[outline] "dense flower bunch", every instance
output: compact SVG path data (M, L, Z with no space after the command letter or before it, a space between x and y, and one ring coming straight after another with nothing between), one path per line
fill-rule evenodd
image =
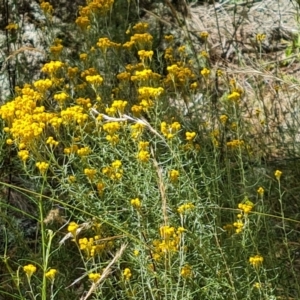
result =
M171 254L178 251L180 245L181 237L185 230L183 227L178 227L176 231L176 228L171 226L166 225L160 227L160 235L161 239L159 240L154 240L153 242L154 250L153 257L155 260L159 260L164 257L167 253Z

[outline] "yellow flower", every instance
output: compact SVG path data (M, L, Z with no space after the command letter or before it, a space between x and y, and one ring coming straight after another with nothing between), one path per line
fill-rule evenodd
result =
M82 53L79 55L80 59L80 60L85 61L87 59L88 55L86 53Z
M263 196L264 192L264 189L261 187L259 187L257 191L257 193L261 196Z
M255 255L254 257L250 257L249 259L249 263L255 268L257 268L262 264L264 259L263 258L263 257L259 255Z
M245 214L247 214L253 209L254 205L251 201L246 199L244 203L240 203L238 204L238 208L242 210Z
M46 14L47 14L51 15L53 12L53 6L48 2L42 2L40 5L41 8L45 15Z
M141 206L141 202L139 198L134 198L136 199L131 199L131 204L134 208L139 209Z
M138 148L141 150L147 150L149 146L149 142L145 141L140 141L138 145Z
M188 142L192 142L196 135L196 132L186 132L185 135L186 135L186 139Z
M50 281L54 281L57 271L56 269L50 269L49 271L45 273L46 278L50 280Z
M201 71L201 75L204 77L208 77L210 73L210 70L206 68L203 68Z
M18 29L18 24L14 23L9 23L5 28L6 30L11 31Z
M123 272L124 279L127 281L130 280L130 279L132 276L131 270L129 268L125 268Z
M75 222L70 222L70 224L68 226L68 232L69 232L74 236L72 237L76 237L76 233L78 228L79 228L79 225Z
M134 256L136 256L136 258L139 254L139 250L135 249L133 252Z
M171 181L173 182L177 182L178 180L179 175L179 171L177 170L172 169L174 170L169 171L169 176Z
M48 168L49 166L49 164L45 162L38 162L37 161L36 166L39 170L41 174L44 174Z
M84 169L84 173L88 178L89 180L93 180L95 175L97 172L97 170L93 169L86 168Z
M200 33L200 37L203 39L207 39L209 35L208 32L204 31Z
M242 231L244 227L244 225L241 219L238 219L238 221L233 223L233 226L236 228L235 231L237 234L241 232L242 232Z
M186 265L181 269L180 274L181 276L186 279L191 277L192 275L192 269L190 265Z
M221 115L219 118L221 123L224 125L227 121L228 120L228 116L226 115Z
M150 154L149 152L145 150L140 150L142 151L139 151L137 155L137 159L142 162L148 162L150 158Z
M282 174L283 173L279 170L276 170L274 174L277 180L279 181Z
M102 196L105 188L105 184L102 182L98 182L96 186L97 188L97 190L100 196Z
M228 100L233 100L231 101L237 102L240 98L241 94L240 96L240 93L239 93L235 91L233 92L232 93L228 95Z
M101 278L101 274L99 273L90 273L88 276L90 280L94 283L95 283Z
M91 152L91 151L90 147L86 146L88 147L84 147L77 150L77 154L82 157L84 156L88 156Z
M186 212L191 210L195 208L194 204L193 204L190 202L179 206L177 210L179 214L183 215Z
M87 82L91 83L89 84L97 85L101 85L103 81L103 78L99 75L87 75L89 76L85 76L87 77L85 78Z
M29 151L27 150L21 150L18 152L18 156L24 163L29 157Z
M260 43L265 40L266 36L265 34L259 33L256 35L256 40L259 44Z
M35 273L37 269L36 266L33 265L33 264L29 264L25 266L24 265L23 269L27 276L28 280L30 280L31 276Z

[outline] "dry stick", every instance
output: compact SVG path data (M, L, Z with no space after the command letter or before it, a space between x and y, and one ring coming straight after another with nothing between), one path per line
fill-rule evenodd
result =
M80 300L87 300L97 288L102 281L109 275L111 271L110 269L111 267L122 255L127 246L127 244L123 244L117 253L116 253L114 258L113 259L107 266L104 270L97 282L93 283L90 289L86 295L81 297Z

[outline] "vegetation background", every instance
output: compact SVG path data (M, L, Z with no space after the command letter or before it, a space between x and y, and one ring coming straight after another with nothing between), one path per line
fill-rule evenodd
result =
M300 299L299 188L299 4L295 1L282 0L262 1L127 1L123 0L49 1L3 0L0 5L0 57L1 61L0 154L1 167L0 222L0 299Z

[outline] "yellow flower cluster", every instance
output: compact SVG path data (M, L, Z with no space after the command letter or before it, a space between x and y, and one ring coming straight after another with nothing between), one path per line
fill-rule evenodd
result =
M88 276L90 280L94 283L95 283L101 278L101 274L99 273L90 273Z
M50 52L55 55L57 56L61 53L63 49L62 40L57 38L58 39L55 39L53 44L54 45L50 46Z
M194 209L195 207L193 203L190 202L179 206L177 210L179 214L183 215L185 213L189 211Z
M225 125L228 119L228 116L226 115L221 115L219 118L221 123L224 125Z
M62 122L64 125L68 125L74 123L78 123L76 124L82 125L85 123L88 118L88 116L87 114L82 111L84 111L83 107L76 105L75 106L69 107L64 110L62 110L60 114L61 116Z
M44 0L42 0L40 6L42 10L45 13L43 14L47 14L52 15L53 11L53 9L52 5L48 2L44 2Z
M77 232L77 228L78 230L79 226L75 221L74 223L73 221L69 223L68 228L67 227L68 232L70 232L75 239Z
M80 156L88 156L91 152L91 151L90 147L86 146L88 147L84 147L77 150L77 154Z
M41 79L34 82L33 85L39 92L43 93L47 91L51 88L53 84L52 80L51 80L47 78L48 79Z
M241 203L238 204L238 207L241 211L242 212L237 215L237 221L233 223L233 228L235 228L235 232L237 233L241 233L244 228L243 218L247 218L247 216L252 210L254 206L254 205L246 196L242 203L241 201ZM230 225L225 225L228 226L232 226ZM225 229L227 229L226 227Z
M246 199L244 203L240 203L238 204L238 208L242 210L244 214L247 214L253 209L254 205L250 200Z
M64 92L60 92L60 93L54 95L53 99L54 97L54 101L55 100L61 105L67 100L69 96L68 94Z
M161 126L161 131L164 136L168 139L172 139L177 133L181 128L181 126L179 122L174 122L170 125L169 126L166 122L162 122L160 128Z
M131 137L134 139L138 139L141 135L145 127L145 125L139 122L136 123L132 125L131 126Z
M89 239L85 237L78 240L79 248L84 252L86 257L88 258L95 257L95 256L100 254L104 252L103 251L107 250L112 246L112 242L111 241L107 242L100 242L101 237L98 235L93 236L95 237L90 237Z
M127 106L128 102L123 100L114 100L112 106L105 109L106 113L110 116L114 116L117 112L121 115L124 114L125 107Z
M13 31L18 29L18 24L14 23L10 23L4 28L9 31Z
M136 24L131 28L137 33L143 33L147 31L149 26L149 24L148 23L140 22Z
M173 182L177 182L178 180L178 178L180 174L178 170L175 170L173 169L169 171L169 176L171 181Z
M249 262L254 268L258 268L259 267L262 265L263 261L264 260L262 256L258 255L256 255L254 256L249 258Z
M29 151L27 150L21 150L18 152L18 156L24 163L29 157Z
M89 75L85 77L86 81L91 84L97 86L97 85L101 85L103 82L103 78L99 75Z
M243 228L244 228L244 224L242 220L240 219L237 220L237 221L233 223L233 225L235 229L235 231L237 234L242 232Z
M138 53L138 55L143 64L144 64L146 59L148 59L150 62L152 58L154 53L152 50L148 51L144 50L139 50Z
M48 73L49 75L53 75L60 69L64 66L64 65L65 64L60 61L50 61L50 62L45 64L42 68L41 71L45 73Z
M186 265L184 266L183 266L180 272L180 275L184 278L186 279L192 277L192 267L190 265Z
M94 178L97 172L97 170L95 169L85 168L84 170L84 174L86 175L88 179L92 181Z
M201 75L206 78L210 75L210 70L206 68L203 68L201 71Z
M183 66L178 66L177 64L173 64L173 65L167 67L168 74L165 80L165 83L168 84L173 83L171 84L178 88L179 87L188 86L190 81L192 80L192 81L196 79L196 76L190 68Z
M226 143L226 145L232 149L234 149L244 146L244 142L243 140L235 139L237 140L233 140Z
M196 132L187 132L185 133L186 137L186 140L190 143L193 141L196 136Z
M123 272L123 276L126 281L129 281L132 276L131 270L129 268L125 268Z
M150 154L148 150L149 144L149 142L144 141L140 141L138 145L139 151L137 155L137 159L142 162L148 162L150 158Z
M264 194L264 189L261 187L259 187L257 191L258 194L262 197Z
M131 199L130 204L131 202L132 207L137 208L135 209L139 209L141 206L141 202L139 198L134 198L136 199Z
M283 173L279 170L276 170L274 174L277 180L279 181L282 174Z
M130 48L134 45L140 50L147 48L151 48L152 44L153 36L148 33L137 33L132 36L131 35L130 41L127 42L123 44L123 47L127 49L132 49Z
M138 98L140 101L139 105L141 106L144 111L146 111L150 108L153 107L154 103L153 100L160 96L164 91L165 90L161 87L156 88L144 86L145 87L142 87L138 88Z
M76 153L78 150L78 146L76 145L71 145L71 147L68 147L64 149L64 154L65 154L67 155Z
M102 173L107 176L112 180L119 180L122 178L123 174L123 169L121 168L122 164L123 163L119 160L115 160L111 165L111 166L104 167L102 170Z
M37 268L33 264L29 264L25 266L24 265L23 269L26 274L28 278L29 279L30 279L32 275L36 272Z
M234 102L238 102L240 100L241 94L236 91L234 91L230 94L229 94L227 98L229 99L227 100L230 100Z
M44 174L47 170L49 166L49 164L45 162L38 162L37 161L36 166L39 170L41 174Z
M136 70L135 73L135 75L133 75L129 78L133 81L142 81L146 82L149 80L156 80L160 79L161 75L152 71L151 69L147 69L147 68L140 71ZM154 90L153 90L152 94L155 94ZM155 96L157 95L153 95Z
M45 273L45 277L51 281L53 282L55 279L56 273L57 275L57 270L55 269L51 269Z
M154 260L158 260L162 257L167 253L170 253L178 251L182 233L186 230L182 227L179 227L176 231L175 227L171 227L171 226L166 225L161 227L160 228L160 233L161 239L159 240L155 240L153 241L154 251L153 256Z
M107 49L110 48L117 48L121 46L121 44L112 42L112 41L105 37L104 38L100 38L97 43L97 46L104 52L102 53L106 53Z
M256 40L259 44L260 43L265 40L266 36L265 34L259 33L256 35Z
M58 145L60 143L58 141L54 140L54 138L50 136L50 138L49 136L47 140L46 143L47 144L51 146L55 146L54 147Z
M79 16L76 20L75 22L82 30L89 29L90 27L91 22L90 17L92 13L101 14L99 15L104 15L108 12L109 12L114 2L114 0L89 0L91 1L87 1L87 6L81 7L79 9Z

